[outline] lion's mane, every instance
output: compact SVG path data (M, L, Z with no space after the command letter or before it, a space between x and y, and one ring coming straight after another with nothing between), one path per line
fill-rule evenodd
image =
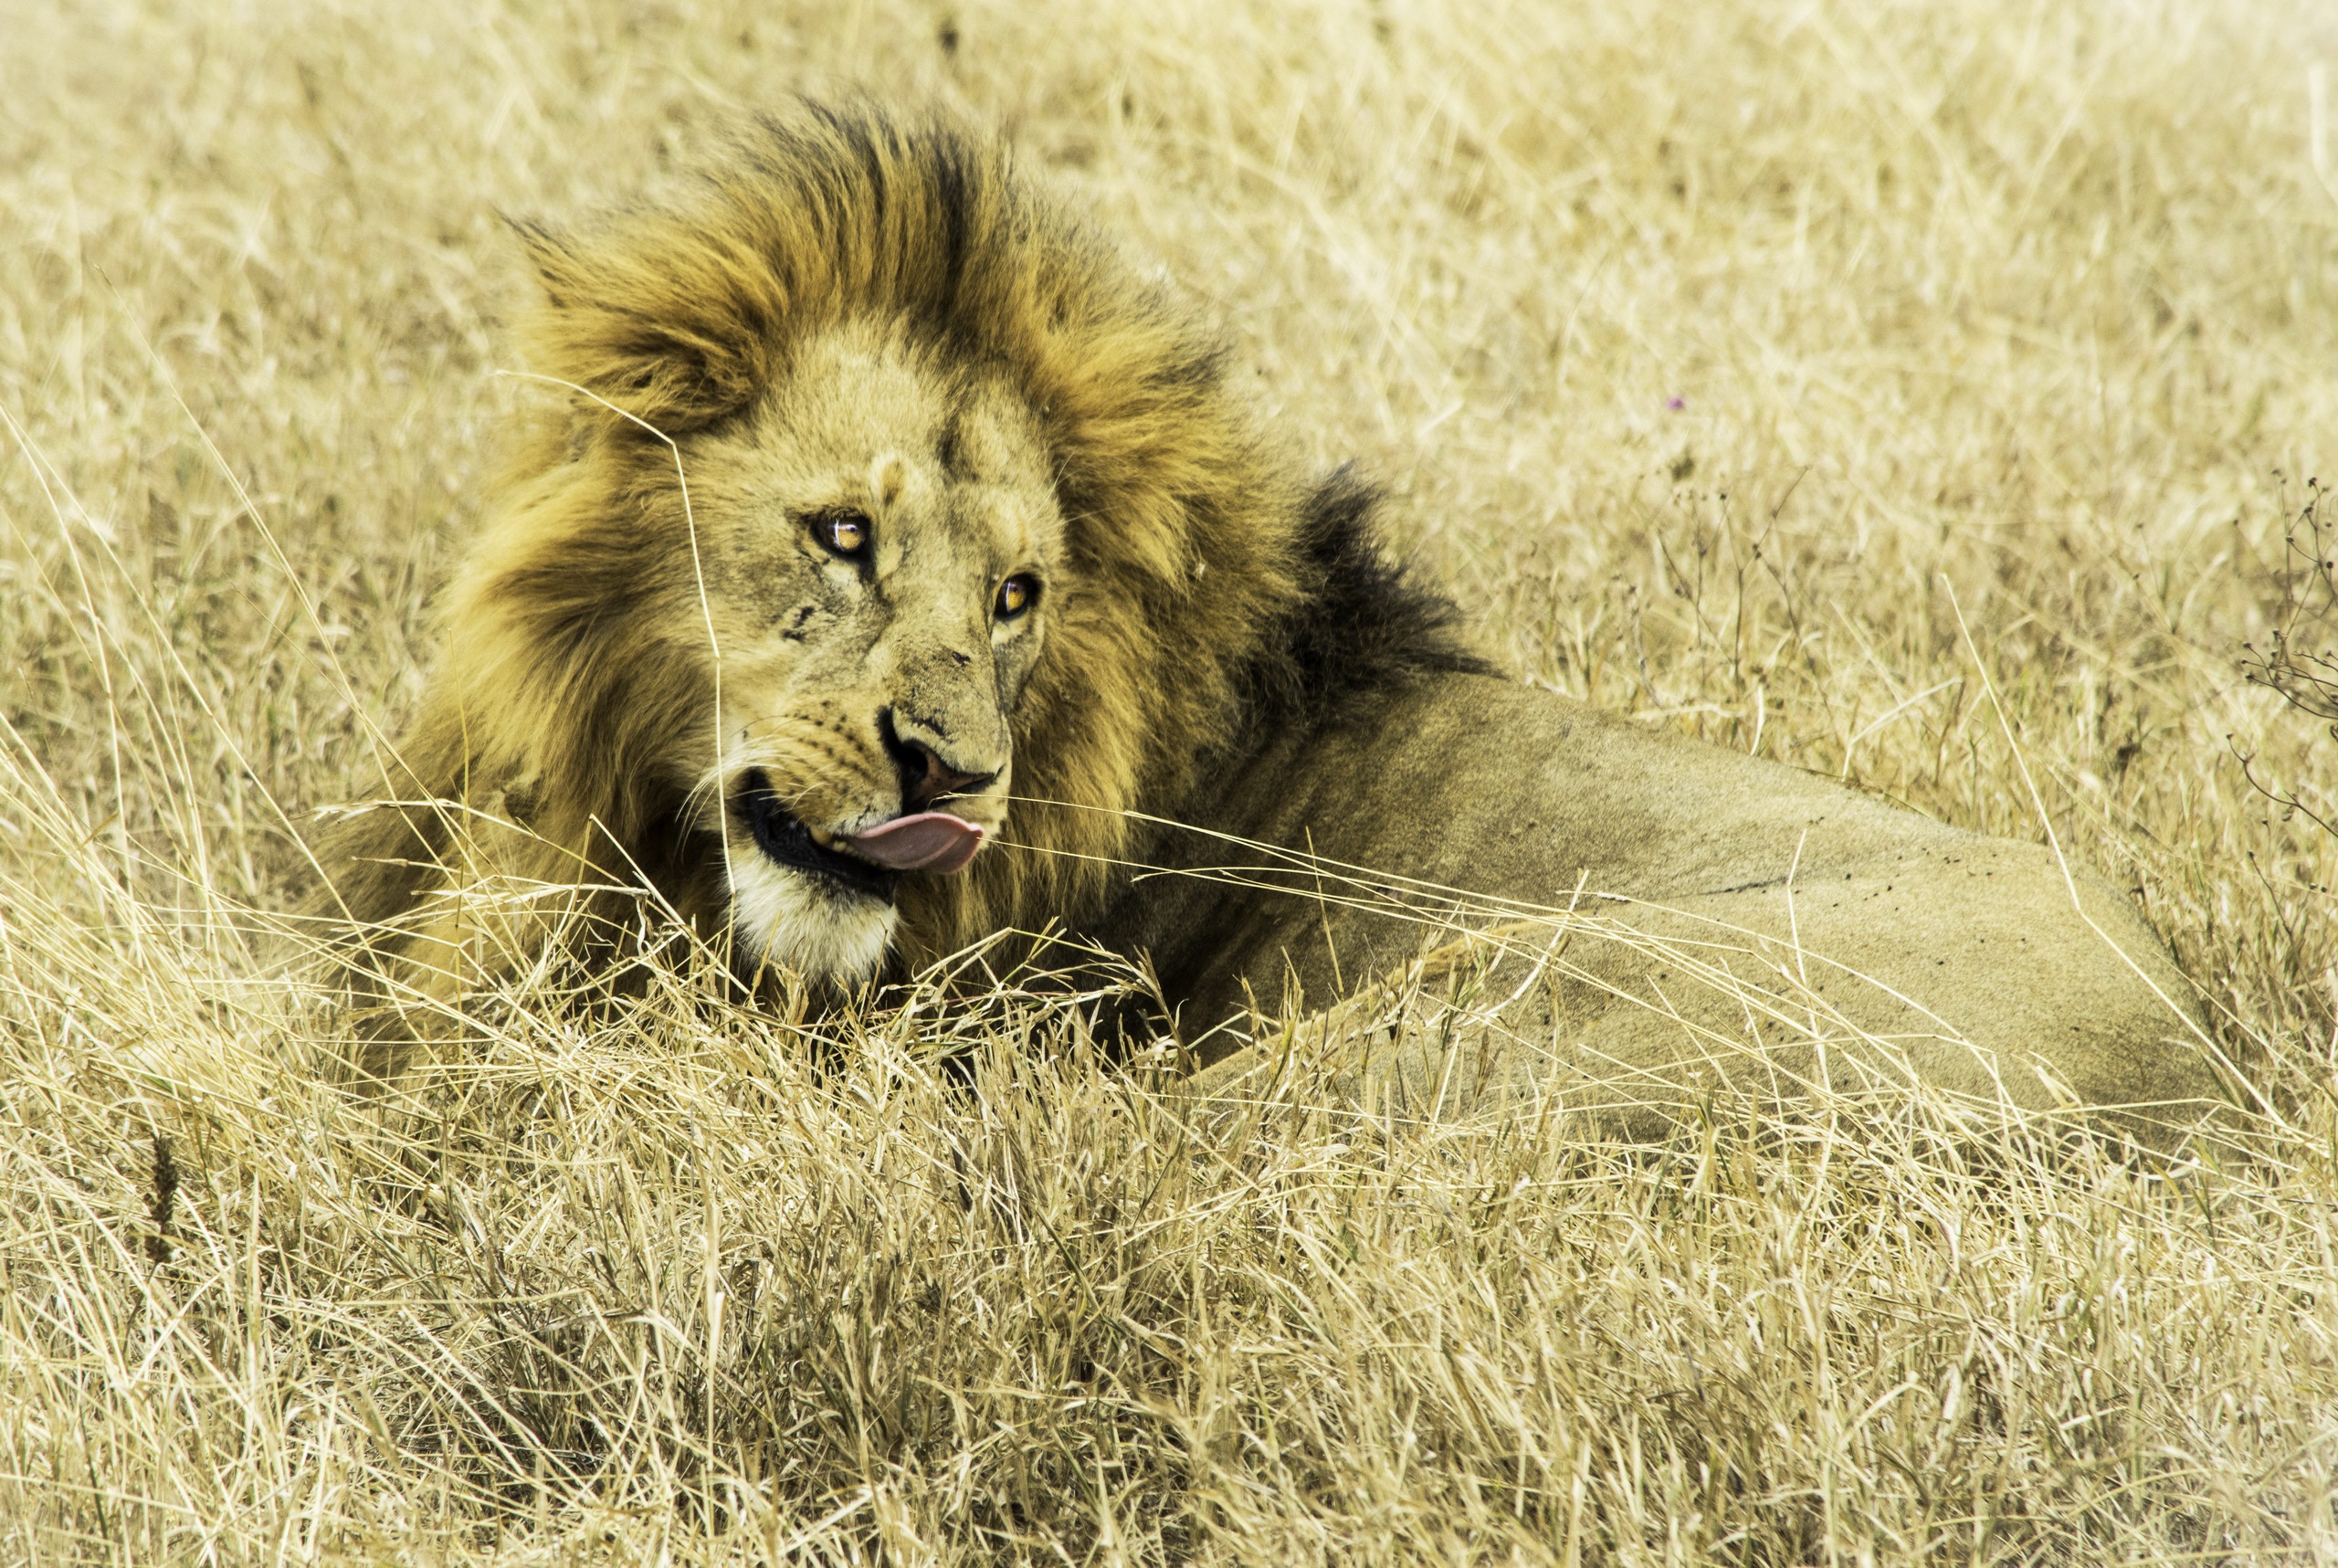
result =
M1041 422L1069 536L1069 567L1048 646L1012 719L1017 783L1005 841L961 877L911 879L900 895L907 957L935 956L997 929L1079 921L1107 895L1117 866L1146 852L1144 816L1174 818L1230 753L1414 669L1474 666L1450 635L1453 609L1388 565L1372 539L1370 494L1343 473L1306 484L1259 435L1216 337L1016 170L1002 142L939 117L900 119L858 103L806 106L753 122L674 194L574 233L520 226L542 289L516 326L527 369L587 393L516 424L482 531L442 599L443 652L374 808L354 815L326 853L342 910L363 930L392 927L482 864L473 847L479 823L522 822L529 848L496 866L551 884L651 887L687 914L720 908L704 843L693 847L666 752L714 700L702 662L675 651L705 643L692 601L693 528L669 445L739 415L781 375L806 333L854 316L900 321L958 362L1006 371Z

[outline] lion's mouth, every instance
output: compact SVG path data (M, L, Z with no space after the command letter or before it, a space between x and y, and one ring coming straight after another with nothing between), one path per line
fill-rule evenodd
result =
M762 771L748 773L733 806L751 832L759 849L778 864L829 881L842 889L888 902L893 898L900 873L821 842L811 827L783 806Z

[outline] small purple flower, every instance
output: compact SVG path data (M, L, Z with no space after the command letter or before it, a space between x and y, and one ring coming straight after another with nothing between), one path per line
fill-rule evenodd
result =
M1681 411L1685 409L1686 405L1684 399L1677 395L1669 397L1666 400L1665 406L1669 411Z

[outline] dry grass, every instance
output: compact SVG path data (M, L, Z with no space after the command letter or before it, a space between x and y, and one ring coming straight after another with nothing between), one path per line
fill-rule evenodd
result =
M2338 841L2241 773L2330 817L2331 739L2238 667L2290 611L2283 542L2338 427L2338 26L2309 0L1609 5L955 5L31 3L0 31L0 1552L24 1562L1812 1562L2288 1561L2338 1558L2338 1129L2331 1100ZM838 79L970 104L1230 321L1268 405L1310 461L1357 455L1395 487L1405 542L1482 611L1487 637L1532 679L1887 792L1953 822L2035 837L2044 827L1977 676L1991 676L2059 839L2133 886L2271 1101L2253 1158L2152 1171L1967 1124L1920 1099L1765 1121L1724 1104L1665 1148L1617 1149L1510 1128L1413 1132L1293 1108L1209 1130L1083 1046L1074 1007L1014 983L983 1005L801 1026L730 1010L681 973L618 1018L579 1019L522 986L487 1005L483 1049L395 1116L359 1111L316 1080L318 1009L271 919L303 881L293 823L376 777L378 731L412 700L424 603L472 514L484 435L509 397L493 321L514 280L497 211L556 212L636 184L733 105ZM2330 626L2307 616L2287 647L2327 653Z

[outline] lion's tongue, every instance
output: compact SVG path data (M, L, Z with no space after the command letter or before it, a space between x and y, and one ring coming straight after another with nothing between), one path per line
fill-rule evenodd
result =
M963 868L974 856L985 838L985 829L951 814L929 812L900 817L871 831L845 839L856 854L887 868L901 871L932 870L951 874Z

